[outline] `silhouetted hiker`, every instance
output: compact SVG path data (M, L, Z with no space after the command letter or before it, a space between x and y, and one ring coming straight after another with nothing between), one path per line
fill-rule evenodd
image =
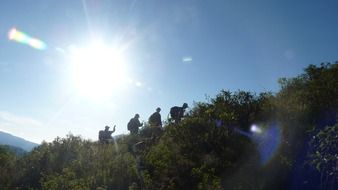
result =
M134 118L130 119L130 120L127 125L127 127L131 134L138 134L139 126L140 128L143 124L140 123L139 118L140 117L139 114L135 114Z
M184 115L185 109L188 108L188 104L186 103L184 103L182 107L176 106L172 107L170 110L170 114L172 121L173 119L175 123L179 123Z
M162 127L161 115L160 114L161 108L158 107L156 110L157 111L153 113L149 118L148 122L150 125L151 126L158 127Z
M100 130L99 133L99 141L102 143L109 143L109 140L112 139L111 134L115 132L116 126L115 124L114 127L112 131L109 131L110 126L109 128L109 126L105 126L105 130Z
M159 137L162 133L162 124L160 112L162 110L158 107L154 113L150 116L148 121L150 128L145 129L144 132L148 133L148 137L154 138ZM148 130L147 132L145 131Z

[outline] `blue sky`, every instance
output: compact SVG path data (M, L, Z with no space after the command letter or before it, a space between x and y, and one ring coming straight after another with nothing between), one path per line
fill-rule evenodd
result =
M234 91L239 89L252 91L258 93L264 91L278 92L278 78L296 76L309 64L316 64L338 60L338 2L333 0L281 1L221 0L210 1L194 0L188 1L126 0L122 1L84 0L61 1L41 0L5 0L0 2L0 130L8 132L35 142L52 141L57 135L62 137L70 132L81 135L86 138L96 140L98 131L106 125L118 125L116 134L127 133L126 126L129 119L136 113L141 114L141 119L146 121L149 116L158 106L162 108L162 119L167 118L169 107L186 102L191 105L195 101L205 101L205 95L213 96L223 89ZM90 99L77 91L73 84L69 58L72 47L80 48L87 47L94 39L100 39L107 46L112 46L123 49L124 62L127 72L128 82L113 90L111 95L102 99ZM8 40L8 31L14 27L45 42L49 48L40 50Z

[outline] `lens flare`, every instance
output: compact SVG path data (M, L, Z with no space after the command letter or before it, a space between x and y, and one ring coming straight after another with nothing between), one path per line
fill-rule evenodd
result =
M260 133L258 134L262 133L262 129L257 126L258 125L253 124L250 128L251 132L256 133Z
M252 140L256 143L260 156L260 160L262 165L266 164L274 156L277 151L281 141L281 134L277 124L271 124L266 128L265 127L264 131L260 130L260 132L256 131L257 132L253 133ZM261 129L260 128L257 127L257 129Z
M265 165L274 156L277 151L281 141L281 133L277 125L278 124L273 123L264 128L264 130L260 127L254 124L250 127L250 132L245 131L240 129L236 127L234 129L235 132L247 137L253 142L255 143L260 156L260 161L262 165Z
M34 48L39 50L43 50L47 48L47 45L42 41L38 39L31 37L28 35L22 32L17 30L16 28L12 28L8 33L8 39L12 41L18 42L19 43L28 45Z
M186 56L182 58L182 62L187 63L191 63L193 61L192 57L188 56Z

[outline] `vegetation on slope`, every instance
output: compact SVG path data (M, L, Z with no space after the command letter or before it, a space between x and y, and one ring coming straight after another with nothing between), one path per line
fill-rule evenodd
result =
M177 124L167 123L163 131L159 133L150 127L142 130L139 136L126 135L120 137L110 144L100 144L96 142L92 142L70 134L65 138L57 138L51 143L43 143L21 158L17 157L5 149L0 149L0 167L1 171L0 180L1 186L5 189L146 189L237 189L332 189L337 188L338 148L337 128L338 98L338 62L333 64L322 64L318 66L311 65L305 69L305 73L294 78L280 80L281 90L276 94L265 92L257 95L250 92L240 91L234 92L222 91L215 97L209 99L205 102L197 102L181 123ZM278 140L278 145L270 152L271 146L266 146L263 141L265 137L258 140L250 129L251 124L257 124L263 132L268 131L271 126L275 126L280 133L272 137ZM144 142L142 150L137 152L133 151L133 145L140 141ZM269 155L262 163L262 152ZM152 133L158 134L155 139Z

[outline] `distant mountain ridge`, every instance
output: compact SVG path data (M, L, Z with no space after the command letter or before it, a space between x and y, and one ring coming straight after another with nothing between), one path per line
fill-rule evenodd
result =
M17 137L8 133L7 133L0 131L0 144L7 145L8 145L21 148L26 151L31 151L34 147L38 146L38 144L31 142L19 137Z

